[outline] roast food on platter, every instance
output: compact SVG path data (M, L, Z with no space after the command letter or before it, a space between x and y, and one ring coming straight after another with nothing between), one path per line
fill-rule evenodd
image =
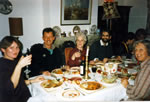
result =
M99 83L94 81L90 81L88 82L84 82L80 84L80 87L87 90L96 90L101 88L103 86Z
M77 84L78 86L82 80L82 78L78 77L73 77L69 79L71 81Z
M59 86L62 85L63 82L62 81L52 80L46 80L42 82L41 85L43 88L54 88Z
M78 91L72 90L68 90L62 93L63 98L64 97L67 98L74 98L80 96L80 93Z
M60 69L55 69L51 72L53 73L58 74L63 74L62 70Z

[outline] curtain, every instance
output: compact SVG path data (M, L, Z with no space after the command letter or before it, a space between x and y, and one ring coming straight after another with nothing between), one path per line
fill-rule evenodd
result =
M147 9L148 7L147 19L146 30L150 35L150 0L147 0Z

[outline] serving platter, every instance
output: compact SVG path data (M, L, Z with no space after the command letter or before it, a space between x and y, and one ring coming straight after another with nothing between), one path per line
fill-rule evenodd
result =
M96 90L101 88L102 86L103 85L99 83L94 81L86 81L88 82L84 82L80 84L80 86L82 89L89 90Z
M60 87L61 86L63 82L62 81L52 80L45 80L40 84L42 88L43 88L47 91L50 92L48 91L53 91Z
M98 82L94 81L84 81L86 82L82 82L78 87L79 90L85 93L90 94L96 92L105 88L107 88L105 86Z

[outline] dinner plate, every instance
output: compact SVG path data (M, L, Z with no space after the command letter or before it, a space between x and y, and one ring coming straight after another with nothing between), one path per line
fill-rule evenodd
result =
M133 69L128 69L128 73L131 74L137 74L137 70Z
M62 94L63 97L68 98L75 98L81 95L80 94L78 91L74 90L66 90L68 91L64 91Z
M57 26L54 26L53 29L55 31L56 35L56 37L60 37L61 33L61 28Z
M59 86L61 86L63 82L62 81L52 80L45 80L40 84L42 88L43 88L47 91L50 92L48 91L53 91L59 88Z
M69 69L74 70L80 70L80 67L72 67Z
M80 74L79 70L74 70L70 69L69 73L70 71L70 74L75 75L80 75Z
M96 25L92 25L90 30L90 34L96 34L97 26Z
M74 36L77 32L78 34L81 30L80 27L76 25L77 26L74 26L73 30Z

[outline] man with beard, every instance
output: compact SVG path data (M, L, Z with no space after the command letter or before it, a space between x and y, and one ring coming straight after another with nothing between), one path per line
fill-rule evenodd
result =
M105 30L103 30L101 34L102 34L101 37L101 39L93 43L90 48L90 55L89 56L90 64L94 64L96 62L100 60L101 61L106 62L108 58L110 58L113 54L113 52L111 43L110 39L111 41L111 36L109 31Z

